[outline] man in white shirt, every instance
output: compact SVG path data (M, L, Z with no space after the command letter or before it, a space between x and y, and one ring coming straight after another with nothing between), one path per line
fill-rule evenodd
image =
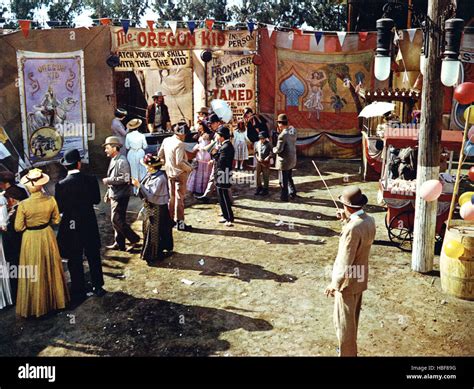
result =
M174 126L175 135L165 138L158 152L158 157L165 162L165 167L169 182L170 197L169 208L171 217L176 223L176 229L183 231L190 230L191 226L184 224L184 203L186 192L186 186L188 175L192 171L192 167L187 160L184 142L186 134L186 123L179 123Z

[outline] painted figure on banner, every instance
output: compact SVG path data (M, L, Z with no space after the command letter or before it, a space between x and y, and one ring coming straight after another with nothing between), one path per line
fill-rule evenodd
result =
M309 86L310 92L307 98L303 105L309 110L308 119L311 119L312 111L316 111L316 115L318 122L320 119L320 113L324 108L322 103L323 93L323 87L327 78L325 72L321 70L312 72L311 78L307 79Z

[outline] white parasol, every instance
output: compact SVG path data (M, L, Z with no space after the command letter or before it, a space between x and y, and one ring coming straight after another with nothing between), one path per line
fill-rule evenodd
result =
M374 102L362 109L358 116L368 118L381 116L388 112L393 111L395 108L395 104L386 102Z
M213 111L223 122L228 123L232 120L233 114L231 109L226 101L218 99L216 99L211 101L211 106Z

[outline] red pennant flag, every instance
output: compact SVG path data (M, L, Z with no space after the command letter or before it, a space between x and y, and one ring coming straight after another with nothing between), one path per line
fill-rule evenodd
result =
M19 24L23 34L25 38L27 38L29 34L29 32L31 21L29 20L19 20Z
M363 42L365 42L366 41L368 36L368 32L359 32L359 39Z
M99 21L101 25L110 25L112 20L109 18L100 18Z
M301 36L303 34L301 29L297 28L293 28L293 30L296 35L300 35Z
M206 22L206 26L209 30L213 30L212 29L214 23L214 19L206 19L205 24Z
M152 20L148 20L146 21L149 28L153 33L154 26L155 24L155 21Z

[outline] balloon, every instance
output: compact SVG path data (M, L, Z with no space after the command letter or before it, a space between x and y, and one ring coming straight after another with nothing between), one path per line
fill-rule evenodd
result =
M468 136L467 139L472 142L474 142L474 126L472 126L468 132Z
M464 112L463 117L464 115L464 120L469 122L470 124L474 124L474 105L470 105L472 106L467 107ZM469 115L469 121L468 118L468 111L470 112Z
M471 198L474 194L474 192L464 192L459 198L459 204L461 207L465 203L472 200L471 199Z
M470 168L468 172L468 176L470 180L474 182L474 166Z
M428 180L421 185L420 190L420 196L426 201L433 201L437 199L438 199L442 192L442 183L438 180Z
M472 82L464 82L456 87L454 91L454 98L461 104L465 105L470 104L474 102L474 83Z
M470 157L474 156L474 143L469 141L467 143L466 141L464 152L465 155Z
M467 201L461 206L460 211L460 215L464 220L469 221L474 221L474 204L471 203L473 202Z
M464 252L464 247L461 243L457 241L451 240L444 245L444 251L446 255L452 258L456 258L456 259L462 256Z

